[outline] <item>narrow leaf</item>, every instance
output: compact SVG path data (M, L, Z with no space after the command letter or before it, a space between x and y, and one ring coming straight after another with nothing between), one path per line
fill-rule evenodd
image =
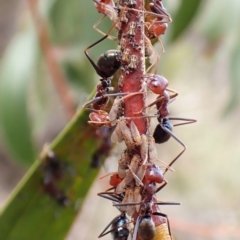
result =
M0 239L17 240L28 239L30 235L33 240L53 240L62 240L66 236L79 209L81 209L85 197L99 170L89 168L93 152L94 152L99 144L101 139L96 137L95 133L95 129L87 125L88 112L83 111L79 111L70 123L54 141L50 147L54 152L64 166L65 171L62 177L57 183L57 187L66 194L70 201L70 206L66 207L62 205L45 191L43 185L43 179L46 174L41 166L41 162L37 160L13 193L7 205L0 215Z

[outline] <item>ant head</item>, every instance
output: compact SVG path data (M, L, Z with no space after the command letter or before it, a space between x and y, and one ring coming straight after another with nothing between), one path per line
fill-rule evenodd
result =
M162 76L154 74L149 74L149 76L147 78L147 85L152 92L156 94L163 94L163 93L167 87L168 85L168 80Z
M145 174L145 178L150 181L152 181L158 183L162 183L164 179L162 170L156 165L154 164L152 164L148 166Z

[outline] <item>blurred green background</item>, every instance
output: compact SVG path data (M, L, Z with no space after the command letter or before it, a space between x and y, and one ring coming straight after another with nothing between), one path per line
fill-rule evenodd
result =
M196 124L175 128L174 131L187 146L187 150L174 166L176 173L169 173L166 177L169 183L158 195L160 200L179 201L183 205L176 207L163 207L162 211L168 214L174 235L177 239L192 240L204 239L209 240L230 240L240 239L239 180L238 168L240 164L239 138L240 130L238 126L239 119L240 61L240 29L238 25L240 18L240 2L236 0L223 1L185 0L164 0L164 5L173 18L167 32L162 38L165 50L159 63L158 73L164 75L169 81L169 87L177 91L180 95L170 106L171 116L194 118L198 120ZM33 1L0 1L0 55L1 59L0 74L0 207L4 205L9 194L39 153L44 143L51 142L67 123L72 112L83 104L87 97L99 80L84 55L83 50L101 37L91 26L100 18L91 0L45 0L35 1L37 11L32 7ZM118 212L111 207L111 202L98 198L95 194L108 188L106 180L97 179L90 192L84 208L69 234L67 240L94 239ZM160 159L168 163L182 149L176 141L172 140L158 148ZM114 42L107 40L90 50L91 55L96 60L101 53L116 46ZM100 174L116 170L117 155L121 150L116 148ZM112 24L106 19L99 27L106 32ZM155 47L160 52L160 45L156 42ZM112 239L109 235L104 239ZM156 124L153 119L152 126Z

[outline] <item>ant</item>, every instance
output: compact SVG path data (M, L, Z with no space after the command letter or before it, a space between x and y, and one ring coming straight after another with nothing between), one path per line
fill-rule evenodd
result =
M167 13L165 8L163 7L162 0L154 0L149 4L150 10L151 8L152 13L155 13L159 15L150 23L148 23L147 33L147 37L150 39L158 38L161 43L159 37L164 34L168 26L168 23L171 23L172 20L169 14ZM167 19L167 21L165 20L163 19Z
M64 206L68 206L70 202L68 198L58 187L56 183L62 178L64 173L63 172L64 167L60 160L58 158L53 151L49 151L47 154L46 159L43 165L44 176L43 177L43 182L44 190L52 197L57 200L58 203Z
M147 21L146 24L146 35L147 39L146 40L146 45L148 46L149 45L146 50L147 54L149 57L152 64L149 68L148 66L147 72L156 64L159 62L160 57L163 52L164 54L164 49L160 36L163 35L168 27L168 23L171 23L172 20L170 16L166 11L163 5L161 0L153 0L150 4L149 2L149 7L151 11L151 15L156 14L157 16L152 20ZM154 48L152 50L150 40L154 39L157 38L160 44L162 49L162 52L159 57Z
M113 128L103 127L97 130L97 134L101 139L101 144L99 148L94 152L91 159L91 163L90 164L91 168L97 168L99 167L102 156L110 155L109 154L109 153L112 147L112 143L110 139L111 133L112 135Z
M121 51L119 50L108 50L100 56L96 65L95 63L89 55L87 51L88 50L94 46L101 42L108 37L108 34L103 37L85 49L84 52L86 56L95 70L97 74L101 77L100 82L97 86L97 92L95 96L95 98L100 97L100 99L92 104L93 109L98 110L102 109L107 103L108 101L108 97L103 95L106 93L112 90L111 85L111 78L120 67L121 65ZM108 31L110 32L114 26Z
M106 227L99 236L99 238L102 237L111 232L112 236L114 240L128 240L129 230L127 226L129 222L125 211L122 211L118 208L120 210L121 214L113 219ZM112 187L104 192L98 193L98 196L105 198L114 202L120 203L123 201L124 197L124 193L117 194L114 190L114 192L110 191L112 190L116 187ZM108 232L107 230L111 225L111 228Z
M125 213L123 211L119 216L115 217L106 227L98 237L99 238L100 238L111 232L111 234L113 238L113 240L127 240L129 235L129 230L127 226L127 225L129 222L128 218L127 218ZM111 228L108 232L107 230L111 225Z
M168 117L169 113L168 106L169 102L170 104L177 96L179 94L172 90L167 88L168 84L168 80L162 76L154 74L146 74L143 78L147 78L146 83L149 89L154 93L159 95L156 100L147 106L143 108L140 112L154 105L156 105L157 111L158 109L157 115L158 113L157 119L159 123L156 127L154 131L153 136L155 143L161 144L167 141L172 137L180 144L183 146L183 150L173 159L165 170L164 174L168 171L171 166L183 153L186 149L185 145L172 131L173 126L178 126L193 123L197 120L184 118ZM186 121L172 126L170 120L175 120ZM172 92L175 93L170 96L168 92ZM150 117L149 115L145 117Z
M157 189L156 184L153 180L144 185L145 186L142 192L143 200L140 202L117 203L112 205L118 207L125 206L129 206L140 205L140 209L135 225L132 239L135 240L137 239L137 235L143 240L150 240L157 237L158 232L158 228L166 228L167 226L168 232L164 235L168 236L171 236L171 234L169 222L167 215L159 212L153 211L154 207L156 207L156 205L180 205L180 203L173 202L169 202L157 201L156 200L154 195L159 191L165 186L166 186L167 182L165 181L163 185L158 188ZM162 225L166 223L162 221L161 221L160 225L156 227L154 222L155 220L155 216L157 216L164 217L167 221L167 225Z
M162 91L164 93L159 95L155 101L146 107L145 108L153 106L155 103L158 110L158 114L157 119L159 123L158 124L155 129L153 135L154 140L155 138L155 143L159 144L163 143L167 141L172 137L181 145L182 145L183 149L167 166L171 167L176 160L183 154L186 149L186 145L172 132L173 126L178 126L193 123L197 121L194 119L181 118L173 117L168 117L169 113L167 105L176 98L177 94L177 93L170 96L166 90ZM184 121L184 122L172 125L169 120L177 120ZM170 169L166 168L164 172L164 174Z

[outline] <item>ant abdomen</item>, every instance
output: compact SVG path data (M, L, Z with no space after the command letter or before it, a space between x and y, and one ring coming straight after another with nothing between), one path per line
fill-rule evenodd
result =
M127 224L129 223L128 218L127 220L126 216L122 216L120 219L112 224L112 229L116 228L116 230L111 232L112 236L114 240L127 240L129 235L129 230L127 226L128 226Z
M163 127L167 129L170 131L172 131L172 126L170 122L166 120L165 122L164 120L162 124L163 126L162 128L161 124L158 124L155 129L153 135L154 140L155 138L155 143L156 143L160 144L165 142L169 140L171 136L171 134L165 130L163 128Z
M121 64L120 55L120 51L118 50L108 50L100 56L97 63L98 69L101 74L98 73L101 77L108 78L114 75L115 72L120 68Z
M138 233L139 237L143 240L150 240L154 239L155 233L155 225L151 217L149 216L147 216L142 218L140 224L139 223Z

